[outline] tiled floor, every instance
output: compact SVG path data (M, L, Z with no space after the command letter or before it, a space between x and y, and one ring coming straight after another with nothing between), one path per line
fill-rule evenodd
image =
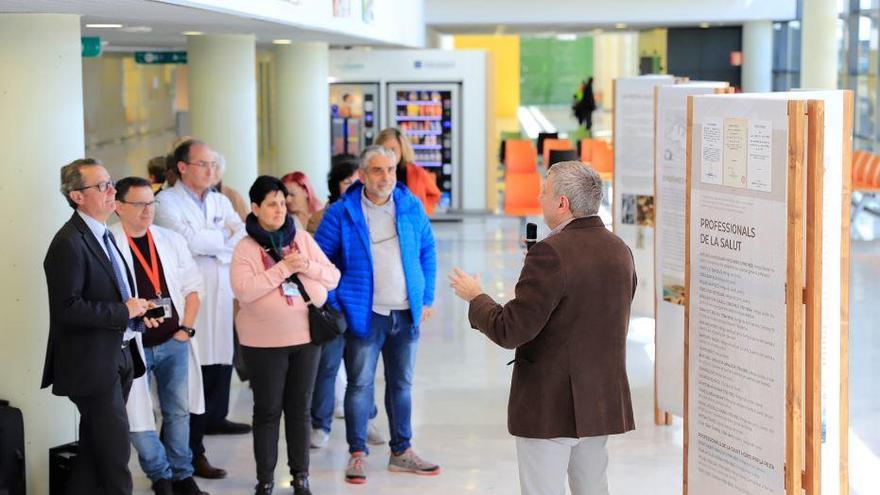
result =
M517 472L513 440L506 431L506 403L511 369L505 365L512 353L496 347L467 325L465 304L455 298L444 282L446 273L454 266L482 274L485 289L498 299L509 299L522 262L518 220L488 217L435 225L438 247L437 316L423 328L417 362L414 389L414 445L421 455L444 466L441 476L430 478L388 473L386 469L388 447L375 448L369 459L369 482L362 486L345 485L341 475L347 458L343 422L335 419L329 447L312 452L312 483L315 495L344 494L518 494ZM880 335L871 331L880 318L880 305L870 304L880 276L880 242L855 242L853 247L852 348L851 365L852 427L851 481L857 495L880 494L880 429L876 419L880 410L880 382L876 378L880 353ZM637 430L611 440L610 485L613 494L681 494L682 430L680 420L670 427L653 426L651 341L650 324L636 321L629 332L628 367L636 411ZM233 437L207 437L210 460L231 472L227 480L199 482L212 495L250 493L255 480L250 435ZM247 386L235 383L231 418L249 421L252 397ZM147 482L133 458L132 466L138 494L150 494ZM279 484L285 486L289 480L283 454L276 472ZM386 431L384 411L380 405L380 418ZM275 493L291 493L285 488Z

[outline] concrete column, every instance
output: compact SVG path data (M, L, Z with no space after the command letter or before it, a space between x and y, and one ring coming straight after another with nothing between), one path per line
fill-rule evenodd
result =
M328 44L324 42L307 42L288 45L278 45L275 50L276 59L277 125L276 143L277 157L277 173L281 175L298 170L303 172L309 177L320 199L324 202L329 192L325 183L330 164L329 82Z
M0 170L0 191L3 203L2 222L8 234L0 245L0 278L3 282L0 292L0 312L3 316L3 329L0 333L0 397L23 410L28 493L48 494L48 448L76 440L77 416L72 402L40 389L49 326L48 303L42 261L53 235L73 212L59 192L60 167L84 154L84 130L80 23L78 15L30 14L0 14L0 66L6 69L0 80L0 148L4 153L4 163Z
M801 87L807 89L836 89L838 77L838 50L836 37L837 19L837 3L826 0L804 0L802 10L801 37Z
M743 46L742 86L743 92L767 92L772 91L773 21L753 21L744 23L742 32Z
M258 173L256 74L256 52L254 35L207 35L189 36L187 44L189 75L189 111L192 135L207 142L209 146L223 154L226 160L224 182L246 196Z

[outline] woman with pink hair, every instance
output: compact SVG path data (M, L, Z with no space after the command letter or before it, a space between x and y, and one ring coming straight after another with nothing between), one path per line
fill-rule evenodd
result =
M319 200L311 183L307 176L303 172L297 171L285 175L280 179L288 189L287 205L288 211L294 218L297 223L296 227L302 229L308 224L310 216L323 208L323 203Z

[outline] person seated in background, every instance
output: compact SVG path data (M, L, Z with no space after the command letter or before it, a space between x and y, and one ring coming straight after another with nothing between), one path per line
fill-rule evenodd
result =
M315 377L321 352L320 346L311 343L308 306L300 290L305 290L313 305L322 306L326 300L328 291L336 287L341 275L307 232L296 228L286 205L287 188L278 178L262 175L256 179L249 192L252 212L246 219L247 236L236 245L231 266L231 284L241 308L236 320L238 333L254 394L253 419L253 446L257 469L256 495L271 495L274 485L274 473L277 461L280 419L284 413L288 465L293 479L294 495L310 495L309 484L310 409Z
M318 211L322 209L323 205L317 196L307 176L302 172L296 171L285 175L280 179L288 189L287 204L288 212L293 215L297 223L296 227L305 230L311 216Z
M312 435L311 444L312 448L324 448L329 441L333 416L345 417L341 405L343 401L346 384L345 372L341 365L345 342L344 336L340 336L332 341L326 343L322 346L321 355L312 402ZM347 190L357 179L358 159L352 155L336 155L331 161L331 169L327 177L330 195L326 206L311 216L307 230L312 234L317 230L327 208L341 198ZM378 411L374 403L370 416L367 433L367 443L373 445L383 445L386 440L375 421Z
M163 155L157 156L150 159L147 166L149 179L150 179L152 192L156 193L161 190L166 180L167 161L167 157Z
M379 133L374 143L380 145L394 152L397 158L397 182L406 186L421 202L428 215L433 215L440 200L441 193L437 185L435 175L414 163L415 157L412 147L408 139L396 128L386 128Z
M135 342L144 359L148 375L134 380L127 406L132 442L138 454L141 467L151 482L156 495L204 495L193 478L192 452L189 445L190 429L189 412L200 414L204 411L204 397L200 367L194 347L196 317L200 306L199 292L203 290L202 278L183 237L172 231L153 225L155 213L155 200L150 181L139 177L129 177L116 182L116 212L121 221L110 228L122 257L132 269L136 294L147 299L165 302L166 316L162 324L135 336ZM150 387L151 380L156 382L162 419L162 438L157 433Z

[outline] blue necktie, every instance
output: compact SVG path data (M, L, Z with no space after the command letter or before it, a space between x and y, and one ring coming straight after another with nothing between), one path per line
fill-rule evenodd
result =
M114 252L115 248L115 240L112 234L109 230L105 230L103 238L108 257L114 272L122 296L123 302L127 302L131 296L120 266L117 261ZM142 319L129 319L128 329L138 332L143 332L145 328Z

